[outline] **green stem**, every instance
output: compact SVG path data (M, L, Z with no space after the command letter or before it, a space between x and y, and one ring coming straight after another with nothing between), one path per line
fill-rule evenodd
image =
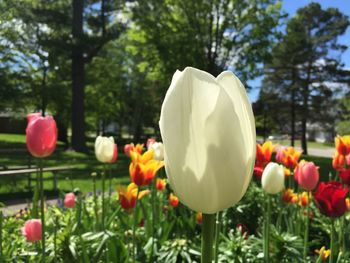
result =
M304 262L306 262L306 258L308 253L308 246L309 230L309 226L310 222L309 217L309 212L310 208L309 203L310 200L308 200L306 210L306 224L304 236L304 251L303 256ZM309 192L307 192L308 196L309 199Z
M155 202L156 187L155 186L156 181L155 178L152 182L151 187L151 193L152 211L152 242L151 251L150 262L153 262L154 244L155 244L154 240L155 236Z
M214 262L217 263L218 261L219 247L219 243L221 227L221 212L218 212L217 215L216 222L215 239L215 247Z
M136 256L137 252L136 245L136 234L135 236L137 221L137 217L138 205L139 189L138 187L137 189L136 202L134 210L134 214L133 231L133 245L132 249L133 255L133 262L136 262Z
M202 231L202 237L201 258L201 263L212 263L213 255L213 249L215 230L215 214L204 214L203 212Z
M58 218L55 214L54 218L55 222L54 229L54 262L57 262L57 232L58 222Z
M43 166L42 161L43 160L39 159L39 165L40 183L40 192L41 206L41 215L42 233L42 262L45 262L45 205L44 198L43 179Z
M330 244L331 253L329 259L329 263L333 263L334 262L335 250L335 232L334 219L331 219L331 246Z
M2 258L2 253L3 255L2 248L2 237L3 221L3 215L1 210L0 212L0 261Z
M98 204L96 190L96 178L97 177L93 176L93 196L94 206L94 210L96 222L96 226L95 228L97 229L99 225L98 208Z
M104 225L105 217L105 194L104 196L105 192L105 181L106 167L107 166L103 165L102 182L102 198L101 196L102 200L102 229L104 232L105 228L105 223Z
M345 235L346 231L342 231L342 252L345 253L346 249ZM345 216L342 216L341 221L342 226L341 229L343 230L347 229L346 228Z
M271 199L269 195L267 193L267 209L265 223L264 235L265 233L264 240L264 253L265 263L269 263L269 233L270 223L271 205Z

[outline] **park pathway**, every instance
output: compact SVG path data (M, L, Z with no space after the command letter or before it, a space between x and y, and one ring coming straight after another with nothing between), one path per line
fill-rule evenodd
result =
M308 151L308 155L320 157L325 157L332 158L334 154L335 149L333 148L310 148L309 146ZM301 150L301 148L299 147L294 147L298 150Z
M14 215L20 211L22 209L24 209L28 207L29 203L25 202L26 203L21 203L10 205L0 208L1 211L3 212L4 216L10 216ZM58 199L56 198L54 199L50 199L46 201L46 204L50 206L53 205L57 205L58 203Z

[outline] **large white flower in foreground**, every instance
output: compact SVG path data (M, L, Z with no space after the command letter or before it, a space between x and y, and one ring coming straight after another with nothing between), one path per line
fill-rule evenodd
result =
M235 205L243 196L251 179L255 159L256 139L254 118L251 105L248 100L245 89L240 81L232 72L226 71L222 73L216 78L206 72L187 66L184 71L175 73L162 105L160 121L160 127L162 139L164 146L164 156L165 166L170 185L183 204L196 211L212 214Z

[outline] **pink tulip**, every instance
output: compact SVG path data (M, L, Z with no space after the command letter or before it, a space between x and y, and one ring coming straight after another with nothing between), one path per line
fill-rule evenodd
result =
M124 154L129 157L130 157L130 152L133 147L133 145L131 144L126 144L124 147Z
M146 145L148 150L149 150L152 145L153 144L157 141L153 138L149 138L147 141Z
M286 147L285 146L281 146L277 148L276 153L276 157L275 155L276 162L277 162L282 164L283 162L284 156L284 152L286 149Z
M28 151L34 156L39 158L43 158L48 156L52 154L55 149L57 140L57 129L55 120L50 116L43 117L32 113L27 116L28 122L26 130L26 143Z
M41 220L37 219L33 219L26 221L23 228L22 229L22 233L28 242L33 242L40 241L42 237L42 227Z
M312 162L307 162L303 160L299 163L295 169L294 174L294 176L299 185L304 189L308 191L314 190L317 185L319 180L319 176L318 167Z
M69 193L65 195L64 204L65 207L67 208L71 208L75 207L76 201L76 197L74 193Z
M114 146L114 150L112 159L111 159L110 163L112 163L116 162L118 155L118 148L116 143Z
M42 114L37 112L35 113L29 113L27 116L27 121L28 123L34 120L34 119L38 119L37 118L42 116Z

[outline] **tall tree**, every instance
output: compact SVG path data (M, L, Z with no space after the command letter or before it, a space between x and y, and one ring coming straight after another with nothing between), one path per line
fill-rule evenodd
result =
M73 0L72 5L73 14L72 27L72 36L73 40L72 53L72 125L72 148L78 151L86 151L85 124L85 109L84 105L85 101L85 65L91 62L105 44L119 36L123 26L116 21L117 13L121 6L117 5L115 1L109 0L93 1ZM84 31L84 21L87 25Z
M247 1L231 0L195 0L191 1L183 0L177 1L153 0L149 1L137 1L133 9L133 19L139 29L145 32L146 40L145 44L151 45L156 49L163 64L163 72L168 78L178 69L182 69L187 66L197 67L216 75L224 69L232 69L245 80L258 74L259 63L269 56L269 48L275 32L280 16L280 2L272 0L251 0Z
M305 154L307 154L307 123L312 121L313 111L317 112L319 102L330 98L335 91L330 83L335 83L341 81L341 76L335 73L341 70L342 64L340 58L341 53L347 48L343 45L339 44L337 40L338 36L344 33L349 23L348 18L337 9L331 8L323 10L318 3L312 3L307 6L302 8L297 11L297 15L288 22L286 35L282 43L278 44L274 50L272 56L276 58L266 67L268 72L267 79L270 83L274 83L280 90L282 95L288 89L291 95L289 100L295 109L296 104L300 105L301 109L300 119L301 121L301 133L302 147ZM328 113L324 109L323 113Z

